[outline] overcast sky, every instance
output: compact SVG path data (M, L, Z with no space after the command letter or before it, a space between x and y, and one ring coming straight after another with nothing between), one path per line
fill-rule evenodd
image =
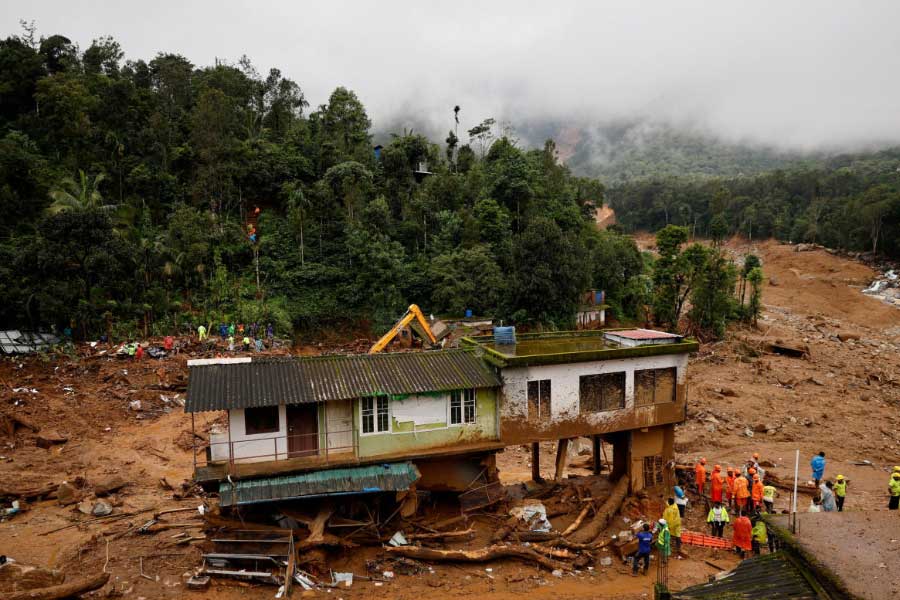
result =
M697 2L677 1L603 2L389 1L343 2L167 0L139 1L3 0L0 9L2 36L19 32L18 19L35 20L40 35L64 34L85 49L96 36L112 35L122 44L127 59L152 58L159 50L183 54L197 65L211 64L215 57L235 61L246 53L263 74L273 65L300 84L312 105L322 103L333 88L341 84L357 91L378 127L400 113L450 129L453 104L461 104L464 127L488 116L515 123L547 118L559 123L602 123L621 119L647 118L705 129L732 140L751 140L794 148L842 147L900 142L900 1L811 1Z

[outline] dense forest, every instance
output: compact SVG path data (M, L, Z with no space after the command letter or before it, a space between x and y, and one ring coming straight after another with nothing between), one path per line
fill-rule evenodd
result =
M460 315L467 309L524 324L558 327L572 325L579 297L590 287L606 288L612 302L621 307L627 281L644 270L643 259L628 237L595 231L591 211L604 193L599 181L575 177L558 161L552 141L537 149L524 149L499 134L491 118L466 132L458 132L452 107L447 112L448 138L439 145L412 131L398 132L383 147L373 148L367 111L355 93L339 86L321 106L310 108L300 85L273 68L261 74L249 60L199 67L178 54L160 53L151 60L123 60L123 50L113 38L97 39L83 52L64 36L38 37L28 25L23 34L0 41L0 289L0 326L71 328L78 337L164 333L201 323L271 321L282 334L344 323L381 330L414 301L430 313Z
M668 224L688 226L692 234L720 239L726 235L737 234L754 239L772 237L787 241L820 243L831 248L881 253L894 258L900 258L900 148L861 155L842 155L823 160L819 166L786 168L749 176L721 177L645 177L611 185L607 193L619 221L627 229L644 229L653 231Z

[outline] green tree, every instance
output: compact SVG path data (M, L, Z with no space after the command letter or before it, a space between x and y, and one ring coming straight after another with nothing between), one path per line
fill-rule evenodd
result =
M47 210L52 214L70 210L114 210L117 205L105 204L99 187L104 180L106 176L102 173L97 174L93 179L86 175L84 171L79 170L79 177L77 181L71 177L64 178L57 189L51 190L49 194L53 202Z

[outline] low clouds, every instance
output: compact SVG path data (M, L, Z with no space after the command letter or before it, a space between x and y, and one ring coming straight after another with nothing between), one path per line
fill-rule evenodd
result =
M110 34L120 41L128 58L151 58L158 51L179 52L199 65L211 64L216 57L235 61L246 53L261 71L275 65L301 85L313 105L323 102L332 88L343 84L359 93L376 125L405 121L427 124L437 132L451 128L453 104L463 105L461 131L487 116L514 123L549 121L574 126L643 119L686 126L734 141L748 141L801 150L842 149L900 143L900 33L900 3L888 1L854 3L827 1L731 3L697 2L306 2L87 2L7 0L0 9L5 36L17 32L17 19L34 19L41 34L64 33L86 49L93 37Z

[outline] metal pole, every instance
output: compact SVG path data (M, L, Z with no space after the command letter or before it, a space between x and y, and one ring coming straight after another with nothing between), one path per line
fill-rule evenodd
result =
M792 506L792 533L796 534L797 530L797 500L798 488L799 466L799 461L800 451L796 449L795 468L795 472L793 493Z
M195 413L191 413L192 437L192 448L193 468L196 476L197 463L196 448L195 419Z

